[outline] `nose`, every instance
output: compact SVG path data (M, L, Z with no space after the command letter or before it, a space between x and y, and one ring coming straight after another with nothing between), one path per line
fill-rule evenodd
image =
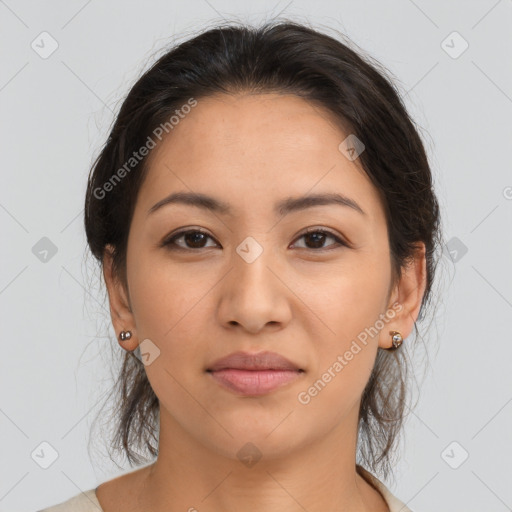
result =
M291 317L290 296L291 292L286 286L282 268L271 254L271 250L264 250L254 259L245 257L242 247L241 253L235 252L232 259L232 267L221 283L220 290L220 301L218 309L219 320L223 326L232 328L238 326L248 332L255 334L266 327L274 329L281 329L289 322Z

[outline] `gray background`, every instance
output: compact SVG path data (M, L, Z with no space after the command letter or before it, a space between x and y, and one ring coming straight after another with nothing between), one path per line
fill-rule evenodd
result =
M0 284L2 339L0 426L0 511L30 511L57 503L132 468L118 468L101 453L101 435L93 437L95 447L88 451L89 430L112 381L105 355L109 353L108 328L114 337L97 273L85 254L82 212L87 173L125 93L156 51L224 18L257 23L277 15L342 31L363 49L384 64L399 80L407 106L422 131L435 178L444 221L446 245L437 314L433 324L419 324L429 356L415 361L415 372L422 377L417 408L409 415L395 480L387 485L416 512L471 511L499 511L512 510L512 399L510 326L512 318L512 176L510 160L512 100L512 1L419 1L268 1L246 3L222 0L128 2L88 0L35 2L0 0L0 36L1 44L0 105L2 146L0 208L3 245ZM52 450L43 442L49 443L59 456L46 470ZM59 46L50 56L43 54L52 48L52 38Z

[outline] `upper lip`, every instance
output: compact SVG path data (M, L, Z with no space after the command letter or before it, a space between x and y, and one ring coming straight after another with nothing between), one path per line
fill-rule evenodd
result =
M272 352L249 353L240 351L231 354L216 361L206 369L209 371L216 371L224 369L259 370L286 370L303 371L298 366L279 354Z

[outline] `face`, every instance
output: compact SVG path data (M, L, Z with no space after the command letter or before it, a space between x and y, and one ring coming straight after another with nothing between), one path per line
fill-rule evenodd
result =
M108 282L115 330L132 329L135 346L145 340L149 356L145 371L160 402L161 417L172 432L232 458L247 441L275 456L324 438L329 433L355 427L361 395L372 371L378 346L390 347L389 329L400 330L405 338L412 323L400 319L406 302L392 284L391 263L384 210L379 194L359 165L358 159L351 161L338 148L347 136L328 112L294 96L267 94L236 96L219 95L200 100L151 154L147 176L138 195L128 240L127 257L128 295ZM222 386L207 370L216 360L237 351L251 352L272 351L284 356L303 371L281 387L259 395L242 394ZM175 201L151 210L158 202L177 192L203 194L225 205L225 209L211 209ZM296 199L327 194L344 196L352 205L326 201L292 202ZM406 312L416 312L417 300Z

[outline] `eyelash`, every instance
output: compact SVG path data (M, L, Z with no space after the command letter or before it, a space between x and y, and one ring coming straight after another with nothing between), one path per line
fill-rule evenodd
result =
M189 230L182 230L167 238L161 243L161 247L166 247L170 250L185 251L189 251L196 252L202 249L207 249L212 247L192 248L186 248L176 245L176 240L190 233L200 233L213 240L215 240L207 233L199 229L191 229ZM297 240L307 235L314 233L319 233L327 235L335 240L337 245L340 246L349 247L349 244L330 231L324 229L314 228L310 228L299 236ZM300 248L316 252L329 251L334 249L323 248L313 249L305 247Z

